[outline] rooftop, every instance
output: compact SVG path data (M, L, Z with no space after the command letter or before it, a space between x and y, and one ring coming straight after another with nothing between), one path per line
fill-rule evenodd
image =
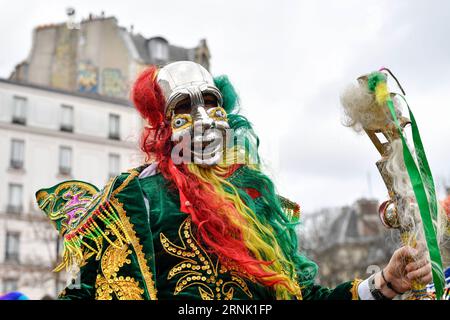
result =
M89 99L109 103L120 105L128 107L132 107L133 106L130 100L114 97L107 96L96 93L86 93L74 91L65 90L52 87L39 85L31 83L12 80L8 79L0 78L0 83L4 83L8 84L21 86L51 92L67 95Z

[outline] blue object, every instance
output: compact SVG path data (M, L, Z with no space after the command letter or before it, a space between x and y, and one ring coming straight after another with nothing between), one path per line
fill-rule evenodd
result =
M11 292L1 296L0 295L0 300L29 300L29 298L27 296L20 292Z

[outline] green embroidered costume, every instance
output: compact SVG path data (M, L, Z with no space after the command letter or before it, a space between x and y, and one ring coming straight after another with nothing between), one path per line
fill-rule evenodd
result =
M78 285L70 286L60 294L60 299L95 299L99 300L122 299L146 300L153 299L276 299L272 288L263 286L237 267L221 265L215 255L210 253L195 237L194 226L189 215L180 211L180 200L177 192L173 192L162 175L159 173L141 178L139 176L145 166L128 171L113 179L100 191L90 184L78 181L66 181L48 189L39 190L36 195L38 203L63 237L65 246L63 263L58 269L75 264L80 266ZM344 283L333 289L325 288L299 278L302 299L357 299L357 281ZM253 186L246 184L246 177L252 170L242 165L227 180L241 191ZM246 204L254 210L257 216L266 209L263 196L245 197ZM286 213L291 214L288 201L284 198Z

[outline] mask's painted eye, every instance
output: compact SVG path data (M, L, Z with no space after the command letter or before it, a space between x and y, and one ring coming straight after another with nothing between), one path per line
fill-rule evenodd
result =
M226 121L227 119L227 114L225 110L222 107L218 106L219 107L211 108L208 111L209 118L210 117L217 121Z
M178 118L173 121L173 125L175 128L179 128L183 126L183 125L187 123L187 120L184 118Z
M224 118L225 116L224 112L222 111L224 110L218 109L215 111L215 116L220 118Z

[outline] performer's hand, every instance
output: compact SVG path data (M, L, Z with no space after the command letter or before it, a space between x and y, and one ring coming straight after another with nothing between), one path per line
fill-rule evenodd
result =
M418 246L415 248L405 246L396 250L390 259L389 263L383 271L385 280L380 272L376 276L375 281L382 292L387 297L392 298L399 293L403 293L411 289L411 285L414 280L424 284L431 282L432 278L431 265L427 257L427 253L423 246ZM386 282L390 282L394 290L389 289Z

